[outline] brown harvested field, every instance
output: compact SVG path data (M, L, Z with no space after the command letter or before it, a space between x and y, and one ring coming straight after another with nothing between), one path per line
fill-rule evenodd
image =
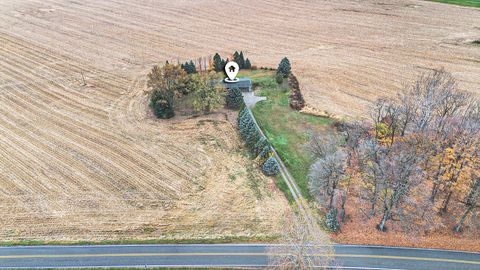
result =
M420 73L432 68L443 66L458 78L461 88L475 93L480 93L480 47L468 43L480 38L480 9L423 1L380 1L376 0L358 1L274 1L235 1L235 6L228 1L194 1L182 0L174 1L130 0L102 1L97 0L75 1L48 0L42 1L12 1L2 1L0 25L3 35L12 35L32 44L45 46L54 52L60 52L102 70L130 73L132 67L164 60L185 60L213 54L217 51L224 54L237 50L244 50L257 66L276 66L282 56L289 56L299 77L305 88L307 102L315 107L339 114L365 114L366 105L380 95L387 94L393 95L405 83L411 82Z
M277 234L281 217L288 204L271 179L262 176L255 168L253 162L243 154L235 125L236 113L224 111L209 116L192 119L181 117L167 121L156 121L147 106L146 75L148 68L134 63L143 47L129 42L139 36L126 37L131 34L143 36L143 42L156 32L151 28L136 25L137 16L115 16L103 6L104 1L97 1L98 7L91 9L68 2L33 2L10 1L0 7L0 140L0 240L93 240L185 238L263 237ZM83 69L88 86L83 86L81 75Z
M0 168L0 240L32 239L55 240L139 238L265 235L274 232L286 203L269 179L259 176L260 187L252 187L248 168L252 164L236 150L240 144L233 126L222 113L200 119L155 121L146 107L145 75L150 65L167 60L186 60L219 52L223 54L242 49L257 66L276 66L282 56L289 56L305 90L307 101L310 105L339 114L365 114L365 106L380 94L394 94L404 82L413 80L418 73L430 68L444 66L460 80L460 88L480 93L480 48L467 43L480 37L480 10L421 1L236 1L235 6L228 1L83 0L79 1L47 0L3 0L0 7ZM82 86L82 71L89 85Z

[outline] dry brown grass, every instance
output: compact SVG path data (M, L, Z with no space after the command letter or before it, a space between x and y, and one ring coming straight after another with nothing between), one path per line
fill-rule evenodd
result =
M169 59L182 61L219 52L225 54L241 48L257 66L276 66L281 57L288 55L303 85L307 101L311 106L337 114L364 114L366 105L380 94L394 94L403 82L411 80L421 71L442 65L459 79L461 88L478 92L480 83L480 49L468 43L479 37L479 10L420 1L261 1L238 1L233 7L230 1L185 1L117 0L113 1L9 0L0 5L0 185L1 239L37 238L51 239L119 238L126 235L143 238L200 234L262 234L275 224L279 216L275 214L285 207L285 201L274 191L269 190L270 181L263 178L261 191L268 195L259 199L248 183L244 170L249 161L235 151L239 143L232 125L220 115L203 118L220 122L199 122L203 119L157 122L147 113L144 74L152 64ZM237 181L229 181L231 173L241 175ZM88 85L82 86L81 73L83 69ZM236 14L233 22L228 14Z

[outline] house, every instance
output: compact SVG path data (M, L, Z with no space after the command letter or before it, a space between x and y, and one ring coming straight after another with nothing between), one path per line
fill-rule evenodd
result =
M235 87L237 87L243 92L251 92L252 90L252 83L251 79L247 78L239 78L239 80L235 82L223 82L223 83L227 89L231 89Z

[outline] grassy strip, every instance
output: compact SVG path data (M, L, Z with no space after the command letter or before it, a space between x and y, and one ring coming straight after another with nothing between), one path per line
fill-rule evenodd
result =
M278 239L278 236L264 236L260 237L226 237L210 239L154 239L146 240L132 239L112 240L90 241L54 241L32 240L4 241L0 241L0 246L26 246L49 245L121 245L144 244L205 244L250 243L266 243L273 242Z
M480 7L480 0L431 0L429 1L436 2L451 4L463 6L476 7Z
M295 180L303 196L308 199L311 199L308 189L308 183L307 178L309 167L313 161L306 150L305 145L310 139L311 132L316 129L330 125L334 120L325 118L302 114L290 108L288 98L290 94L290 89L282 85L278 85L275 81L273 72L264 72L263 75L257 78L259 89L256 94L260 96L266 96L268 100L257 103L252 111L258 123L271 143L279 154ZM280 189L288 189L285 183L276 182Z

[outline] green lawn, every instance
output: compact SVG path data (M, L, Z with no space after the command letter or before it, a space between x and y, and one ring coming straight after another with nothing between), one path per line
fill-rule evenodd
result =
M333 120L325 118L302 114L290 108L288 99L290 92L287 86L276 84L274 77L274 71L257 71L247 74L240 74L252 78L254 84L258 85L255 91L256 95L261 96L266 96L268 100L259 102L252 111L258 123L271 143L275 148L279 154L292 175L305 198L310 199L308 188L307 177L309 168L313 161L305 148L305 144L310 140L310 136L314 130L321 132L329 130ZM277 181L279 188L288 190L285 183Z
M431 0L429 1L438 2L452 4L464 6L476 7L480 7L480 0Z

